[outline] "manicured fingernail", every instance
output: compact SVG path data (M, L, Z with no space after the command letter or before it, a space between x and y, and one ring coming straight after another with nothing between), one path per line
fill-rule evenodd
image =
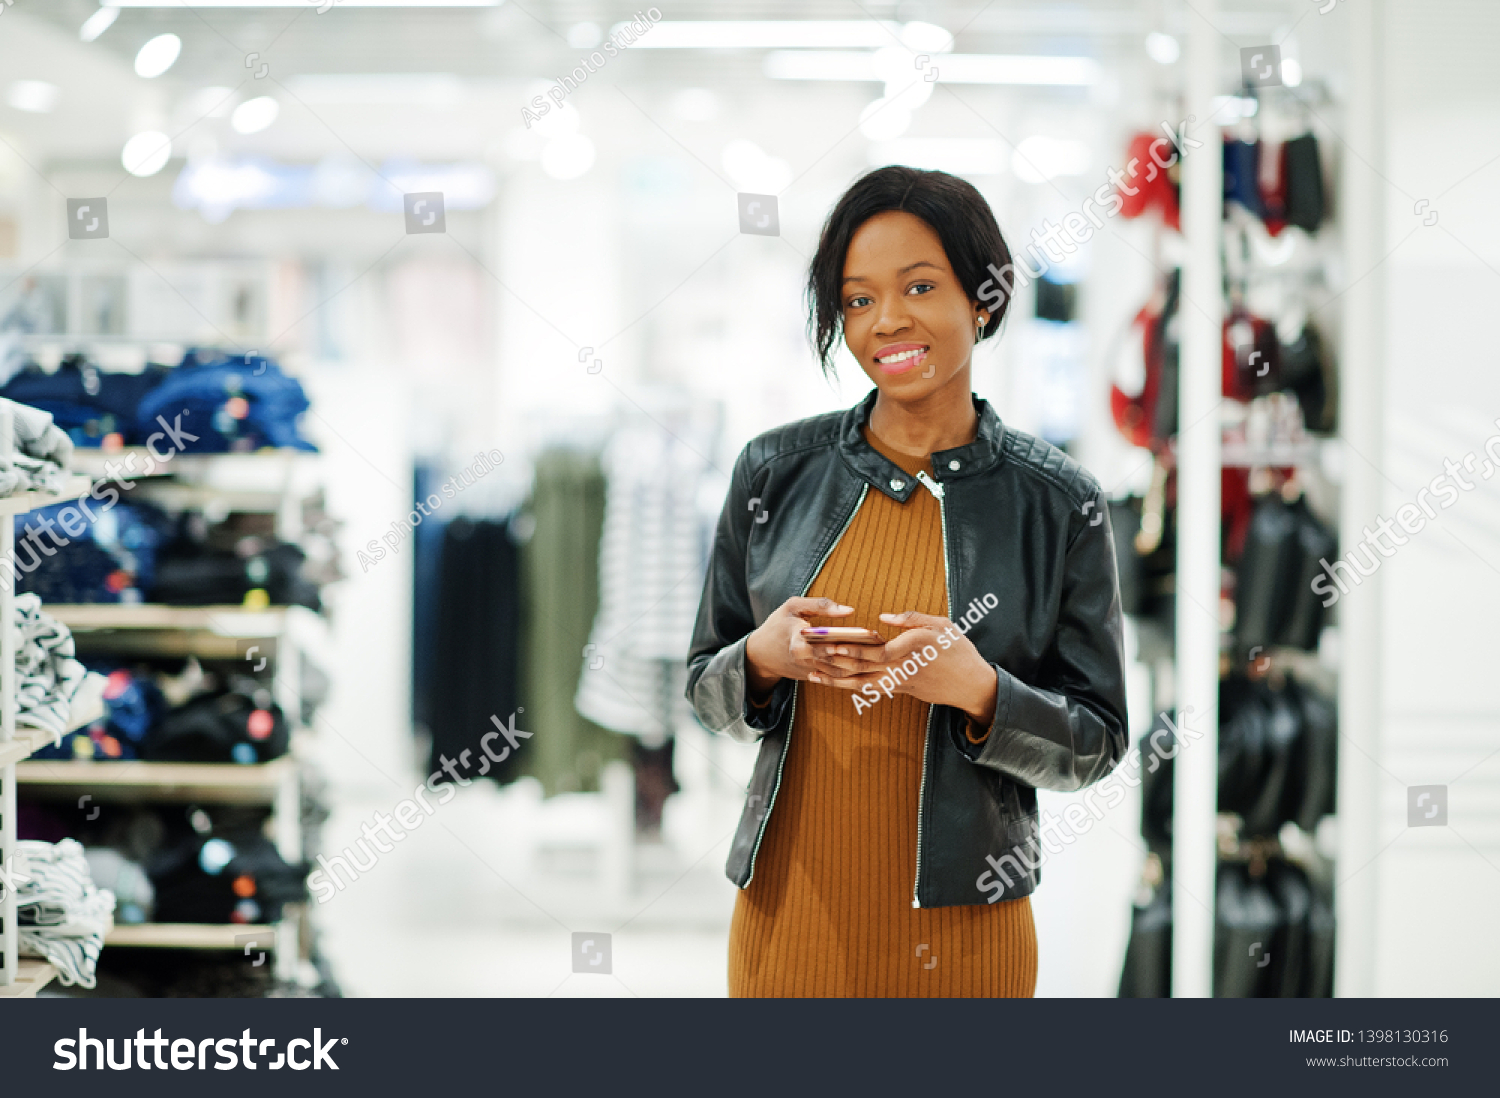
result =
M816 674L809 674L809 681L815 683L821 682L819 678Z

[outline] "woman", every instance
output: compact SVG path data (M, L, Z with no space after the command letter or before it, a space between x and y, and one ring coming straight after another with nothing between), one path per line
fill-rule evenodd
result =
M739 456L717 532L690 655L688 696L705 726L761 748L726 871L740 888L729 938L731 996L1030 996L1035 986L1036 942L1029 902L1040 866L1036 789L1076 790L1108 774L1127 747L1119 600L1108 514L1093 478L1057 448L1003 425L987 403L971 394L972 347L998 330L1010 301L1009 252L990 209L972 185L944 173L887 166L859 179L829 214L808 278L812 333L826 372L839 333L876 388L855 408L783 426L754 439ZM883 629L884 644L827 643L802 634L818 624Z

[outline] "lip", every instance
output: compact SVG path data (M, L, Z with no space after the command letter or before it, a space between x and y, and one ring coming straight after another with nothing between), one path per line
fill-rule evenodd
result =
M874 357L876 366L886 374L898 374L912 369L924 363L930 350L930 345L912 342L888 344L879 349ZM921 352L895 363L880 362L881 359L911 351Z

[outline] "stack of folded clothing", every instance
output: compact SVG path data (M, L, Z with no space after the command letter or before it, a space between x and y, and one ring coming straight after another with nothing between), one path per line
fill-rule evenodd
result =
M91 988L95 985L95 969L106 933L112 928L115 897L110 891L95 888L83 847L73 839L64 839L56 844L29 840L16 843L17 918L20 953L44 958L57 968L61 983Z
M149 675L126 668L104 664L91 667L103 679L101 693L106 714L86 727L68 734L55 744L42 746L32 756L39 759L129 760L141 758L141 746L151 728L165 716L168 706L161 690Z
M189 349L179 366L140 400L136 420L142 430L152 430L159 417L174 425L179 423L198 439L185 443L184 452L198 453L251 451L264 447L283 447L311 451L317 448L301 437L297 420L310 406L300 383L284 374L272 359L253 353L228 355L217 350Z
M93 676L101 681L106 716L34 752L37 759L128 760L254 764L268 762L285 755L290 747L291 727L281 707L273 701L270 690L249 675L199 675L197 687L177 693L180 684L159 672L98 664ZM170 706L168 693L176 693L179 704Z
M160 507L144 502L121 502L108 509L64 502L14 517L17 590L36 593L47 603L143 602L152 583L157 549L172 536L172 521Z
M10 410L13 427L13 452L7 457L0 457L0 497L31 490L59 491L67 477L67 470L74 446L66 432L57 427L48 412L6 399L0 399L0 406Z
M152 364L137 374L102 371L82 356L67 356L51 374L32 362L0 388L0 396L30 404L54 417L61 432L79 447L116 448L123 445L144 445L152 434L162 431L162 420L174 428L172 444L189 453L237 452L275 446L314 451L315 447L300 436L298 418L310 406L300 383L286 375L274 360L254 353L231 354L211 349L191 349L174 369Z
M283 905L306 899L306 865L288 865L258 827L230 827L214 827L210 833L185 835L164 845L152 858L147 866L155 896L155 919L161 922L228 923L255 924L276 922L281 918Z
M307 557L299 546L262 534L238 535L230 521L210 528L199 512L186 511L174 518L155 505L143 500L85 511L71 503L54 505L15 517L17 590L36 593L49 603L160 602L175 605L243 605L252 609L273 605L301 605L316 610L321 608L319 584L307 576Z
M19 632L14 671L17 678L17 725L48 730L58 739L66 732L75 700L85 685L88 670L74 656L74 642L69 629L41 610L41 600L34 593L16 596L16 624Z
M161 384L170 371L164 366L149 364L139 373L102 371L79 353L65 356L55 371L49 374L33 362L10 379L0 391L0 395L50 413L55 424L69 436L75 446L115 448L126 445L143 445L151 431L142 429L136 422L137 410L144 395Z

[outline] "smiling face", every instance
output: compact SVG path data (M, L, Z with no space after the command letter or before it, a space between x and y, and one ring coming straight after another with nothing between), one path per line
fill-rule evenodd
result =
M853 234L845 257L842 300L845 343L882 394L904 402L919 399L957 381L968 391L967 375L978 322L989 315L970 300L951 267L938 235L926 222L907 212L889 211L870 218Z

